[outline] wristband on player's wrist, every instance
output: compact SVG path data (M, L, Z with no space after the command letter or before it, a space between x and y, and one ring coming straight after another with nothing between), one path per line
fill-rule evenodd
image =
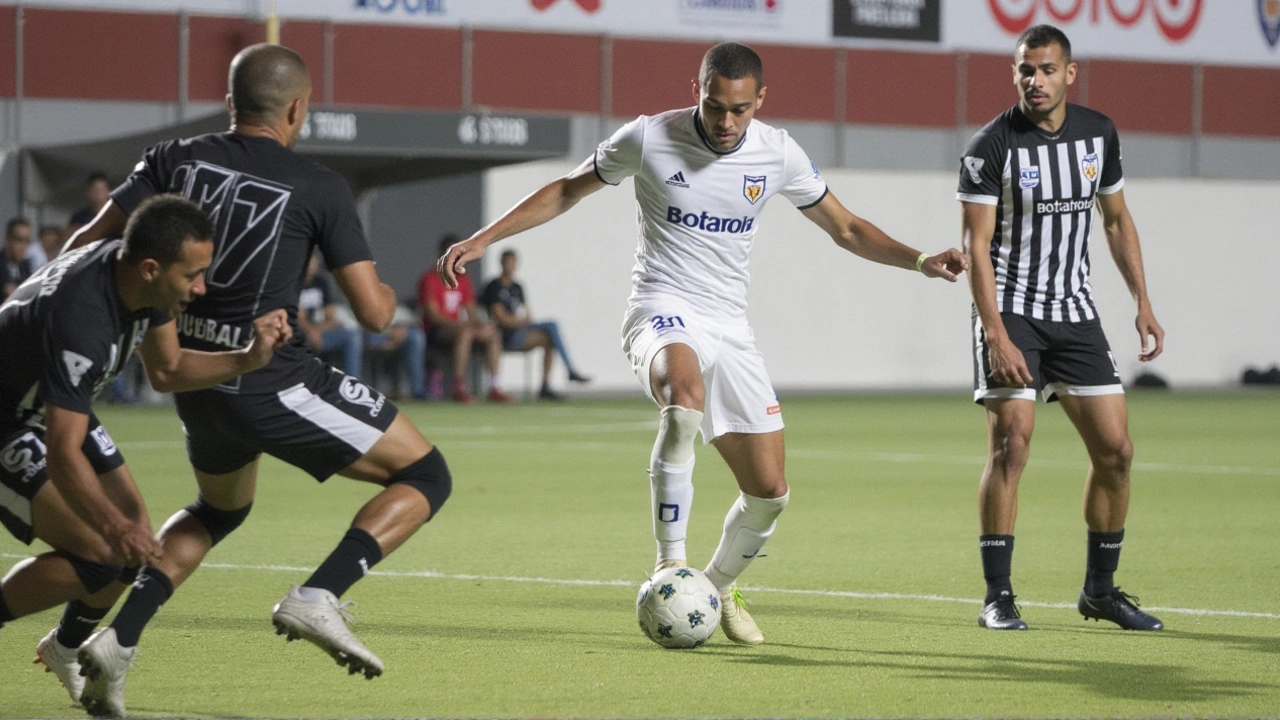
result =
M916 260L915 267L917 272L923 272L923 264L929 257L928 253L921 253Z

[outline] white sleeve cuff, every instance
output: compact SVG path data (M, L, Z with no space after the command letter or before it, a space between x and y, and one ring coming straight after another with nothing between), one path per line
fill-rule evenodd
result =
M1123 177L1117 182L1111 186L1100 188L1098 189L1097 193L1101 195L1108 195L1117 192L1123 188L1124 182Z
M1000 198L993 196L972 194L957 192L956 197L958 201L989 205L997 205Z

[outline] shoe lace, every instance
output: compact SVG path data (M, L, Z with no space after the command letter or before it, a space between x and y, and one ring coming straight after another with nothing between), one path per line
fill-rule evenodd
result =
M1015 603L1016 595L1002 596L996 601L997 608L1001 617L1020 619L1020 607Z
M1119 587L1116 587L1113 592L1113 597L1114 597L1121 602L1130 605L1136 609L1140 607L1139 601L1139 597L1131 595L1121 591Z
M354 625L354 614L347 608L353 608L358 604L354 601L350 600L339 603L332 598L330 601L332 605L346 624L349 625Z
M740 590L735 586L730 589L730 598L735 605L741 608L746 608L747 604Z

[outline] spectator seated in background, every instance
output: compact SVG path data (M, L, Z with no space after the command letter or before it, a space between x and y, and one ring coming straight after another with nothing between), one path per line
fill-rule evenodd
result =
M299 296L297 317L298 329L312 349L318 354L340 354L342 369L349 375L358 375L362 372L363 352L363 338L361 329L344 327L338 319L334 303L337 293L332 277L319 271L320 253L313 253L307 265L303 288Z
M479 315L472 283L468 275L459 275L457 289L450 289L439 279L434 262L422 276L419 286L419 299L423 312L423 323L428 343L434 346L453 348L453 382L450 397L457 402L473 402L475 398L466 388L465 375L473 344L483 344L490 377L487 399L498 402L512 402L511 398L498 388L498 373L502 350L501 335L496 326ZM441 238L438 254L443 255L459 238L451 234ZM440 370L433 374L433 391L439 383Z
M35 263L26 255L31 244L31 225L25 218L17 217L10 220L6 225L3 249L3 258L0 262L0 302L5 299L36 270Z
M60 227L53 225L40 226L38 237L39 241L38 244L42 252L44 259L41 266L59 255L62 247L65 242L65 237Z
M87 206L83 207L72 214L68 222L68 235L72 235L82 227L91 223L110 199L111 184L106 174L100 171L95 171L88 176L85 186Z
M555 321L532 322L522 285L514 279L518 261L516 251L508 250L501 254L501 275L486 285L481 302L501 329L504 349L513 352L523 352L543 348L543 366L541 387L538 397L558 401L564 397L550 388L549 378L554 362L553 349L560 357L565 366L570 381L581 383L589 382L590 378L578 372L571 362Z
M364 332L364 342L367 349L394 356L397 361L403 365L409 383L411 396L416 399L426 399L425 370L426 335L419 325L419 320L413 312L402 305L397 305L391 326L381 333Z

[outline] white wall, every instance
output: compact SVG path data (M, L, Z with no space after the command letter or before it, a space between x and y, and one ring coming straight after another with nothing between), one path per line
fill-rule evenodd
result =
M753 254L750 318L777 388L869 389L958 388L971 384L970 302L966 283L952 284L869 263L837 249L820 230L779 197L764 211ZM1168 334L1165 354L1149 366L1178 386L1236 383L1244 365L1280 362L1280 288L1270 274L1280 266L1280 182L1133 179L1124 190L1141 235L1153 308ZM496 271L498 253L507 245L521 252L521 277L536 317L559 319L576 363L597 378L593 389L632 389L638 386L619 348L619 329L629 290L636 230L633 190L629 181L616 189L603 189L554 222L493 247L485 260L486 278ZM932 252L959 243L959 210L952 173L834 171L823 173L831 189L851 209L909 245ZM1092 254L1096 298L1125 382L1140 371L1133 305L1099 232ZM486 183L486 220L490 220L543 183L572 169L571 163L532 163L489 172ZM518 366L507 365L507 384L518 382Z

